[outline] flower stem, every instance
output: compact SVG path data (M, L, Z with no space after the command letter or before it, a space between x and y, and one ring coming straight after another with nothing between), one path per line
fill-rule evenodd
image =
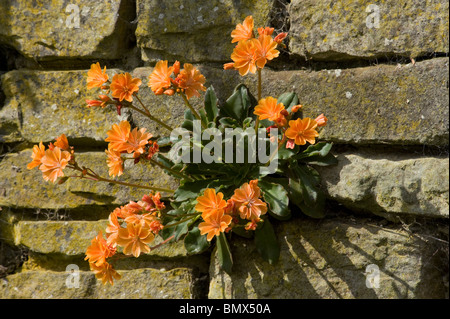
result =
M124 182L118 181L113 180L97 176L98 181L108 182L110 183L127 186L129 187L133 187L147 189L159 192L162 192L175 193L175 191L171 189L159 187L148 186L131 183Z
M171 240L176 236L174 235L172 235L162 242L152 247L150 247L150 250L153 250L160 247L165 244Z
M206 128L206 123L203 122L199 114L198 113L190 103L187 98L185 94L182 91L180 94L182 97L186 105L190 110L194 116L196 118L201 121L202 127L205 128Z
M195 214L194 216L190 217L187 218L179 221L175 223L166 225L164 228L168 228L179 225L180 224L190 220L194 218L195 218ZM199 216L200 216L200 214L196 214Z
M138 96L139 95L133 95L144 109L146 111L144 112L141 110L132 105L130 105L130 109L131 108L146 116L152 120L165 128L170 131L171 131L174 129L157 118L152 115L151 114L147 107L145 106Z
M283 144L284 146L284 142L285 143L287 139L285 135L282 140L278 143L278 146L275 152L272 153L266 165L264 166L269 166L271 162L280 149Z
M192 181L192 179L188 176L180 172L167 167L156 161L152 159L149 159L150 163L151 163L158 166L163 169L168 171L174 174L186 179L190 181Z
M172 193L176 192L174 190L166 188L149 186L119 181L117 181L101 177L91 169L87 169L91 172L83 172L84 170L81 168L75 163L73 166L68 166L68 168L79 171L83 173L83 175L78 177L80 178L84 178L97 181L101 181L131 187L146 189L162 192ZM68 176L71 177L76 177L74 176Z
M261 99L262 97L262 87L261 68L257 68L258 80L258 104ZM259 117L257 116L255 123L255 131L256 135L258 133L259 123Z

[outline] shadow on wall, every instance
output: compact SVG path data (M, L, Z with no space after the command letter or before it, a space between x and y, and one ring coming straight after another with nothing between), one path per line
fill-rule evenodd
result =
M210 298L228 298L333 299L378 299L431 298L443 298L442 269L434 269L427 256L428 252L432 250L428 245L400 230L398 226L393 230L372 225L373 221L366 219L357 222L348 217L344 219L334 219L314 220L303 218L278 226L277 232L281 248L281 256L277 264L270 265L262 260L251 241L234 239L231 244L234 262L234 271L231 276L215 271L210 288ZM372 275L368 273L371 268L377 271ZM417 279L418 273L427 275ZM432 283L439 279L439 286Z

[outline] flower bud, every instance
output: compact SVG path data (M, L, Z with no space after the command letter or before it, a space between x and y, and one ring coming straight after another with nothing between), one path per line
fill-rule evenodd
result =
M288 141L286 143L286 148L289 149L294 149L295 145L295 143L294 139L288 139Z
M163 92L166 96L167 95L171 96L175 94L175 90L173 89L168 89Z
M269 36L273 34L274 30L274 28L268 27L262 28L264 27L261 27L257 29L258 33L261 35L269 35Z
M232 62L224 64L224 70L227 70L234 69L234 62Z
M274 39L275 42L279 44L287 37L287 33L285 32L278 34Z
M301 107L302 109L302 105L296 105L291 108L292 113L296 113Z
M177 59L173 65L173 72L176 77L179 74L180 70L180 63Z
M318 126L321 127L326 125L328 120L324 115L325 114L322 114L318 116L315 120L316 121Z
M102 103L102 101L98 100L86 100L87 106L88 108L96 106L100 106Z

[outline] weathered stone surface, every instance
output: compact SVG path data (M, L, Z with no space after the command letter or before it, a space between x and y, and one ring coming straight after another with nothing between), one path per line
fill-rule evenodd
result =
M271 8L274 2L273 0L255 1L250 0L236 1L227 0L217 1L204 1L176 0L169 3L158 0L137 0L138 15L138 24L136 32L138 45L141 49L143 60L152 62L162 59L173 60L177 59L183 62L218 61L228 61L234 46L231 42L230 34L237 24L242 22L247 15L252 15L255 21L255 26L262 27L267 25Z
M421 158L405 159L402 155L368 153L363 154L341 154L337 156L338 162L337 166L323 167L318 167L324 188L329 197L352 209L367 211L386 217L391 217L398 215L410 214L425 217L432 217L449 218L449 158Z
M367 58L384 57L395 54L413 58L436 52L449 52L449 2L445 0L417 0L385 1L377 2L366 0L362 1L332 0L321 1L307 0L293 0L289 6L290 28L289 34L290 38L289 48L292 53L319 60L337 60L357 58Z
M139 188L123 186L104 182L98 182L73 178L61 185L45 182L42 177L42 172L37 169L29 170L25 167L31 160L31 150L27 149L18 153L8 154L0 163L0 207L40 209L67 209L87 207L89 205L93 205L92 209L94 214L97 206L114 205L122 205L131 200L140 200L149 190ZM124 174L114 179L136 184L176 189L177 181L167 175L158 167L153 167L147 163L143 162L125 169ZM76 153L78 164L89 167L101 176L108 178L108 168L106 164L106 154L101 152ZM75 173L69 169L64 170L67 175ZM163 196L168 195L162 192Z
M276 97L285 92L293 91L297 93L303 108L303 116L315 118L323 112L329 120L326 126L321 131L321 139L337 143L352 144L394 144L401 145L422 144L446 146L449 142L449 92L448 87L449 73L449 58L437 58L412 64L402 65L383 65L361 68L315 71L272 71L265 68L262 73L262 95ZM236 71L224 71L204 66L200 68L207 80L207 86L212 84L222 101L228 97L237 84L244 83L249 87L252 94L257 95L257 75L240 76Z
M446 287L442 284L446 266L439 266L431 256L437 252L434 241L425 241L396 227L387 228L374 225L372 221L364 219L353 220L348 217L322 220L300 219L285 222L275 228L281 249L280 259L274 266L262 260L251 240L238 239L236 235L230 243L233 256L233 273L229 275L219 269L217 259L213 258L210 270L210 283L209 298L215 299L244 298L314 299L318 298L327 299L362 299L445 298ZM367 288L365 280L376 277L369 274L371 267L379 267L379 288Z
M87 247L91 245L91 240L101 231L105 235L105 229L108 224L108 220L100 220L98 221L20 221L16 224L12 225L14 234L14 244L17 246L22 245L34 252L45 254L50 254L55 253L69 255L81 255L85 254ZM166 258L181 257L187 256L187 252L185 249L182 241L178 242L170 242L161 246L146 255ZM164 241L158 236L150 246L155 246ZM121 248L119 248L118 252L122 252Z
M102 0L94 3L88 0L74 0L69 2L61 0L53 1L36 1L6 0L0 2L0 9L2 13L0 20L0 42L14 48L26 57L43 61L68 58L89 58L118 59L126 51L129 40L128 36L131 30L129 22L134 19L135 13L132 1L124 0L120 1Z
M94 90L86 90L87 71L33 71L23 70L9 72L3 75L2 82L6 97L6 105L0 112L0 140L7 142L17 141L21 139L34 143L51 141L63 133L67 136L72 145L97 143L105 141L107 131L115 123L120 121L115 110L111 108L86 108L86 99L97 99L98 92ZM117 70L108 70L110 78Z
M193 275L191 270L187 268L178 268L170 270L146 268L126 271L118 271L123 277L114 283L114 287L108 284L102 285L101 281L97 280L92 272L84 271L79 271L79 287L70 288L70 283L75 283L70 272L36 271L27 271L14 274L0 280L0 298L5 299L138 299L160 299L164 298L175 299L188 299L193 298Z

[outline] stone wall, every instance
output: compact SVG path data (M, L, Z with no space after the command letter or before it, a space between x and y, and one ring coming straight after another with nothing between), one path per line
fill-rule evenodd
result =
M352 1L348 0L265 0L261 1L127 0L68 0L42 1L0 0L0 208L0 298L448 298L449 140L449 33L449 0ZM124 277L113 286L103 286L88 269L88 263L83 260L86 247L99 230L105 228L107 215L116 207L143 196L138 190L73 179L62 185L45 184L38 171L26 169L34 142L48 143L64 132L79 154L79 162L94 163L97 172L107 174L104 151L106 132L112 124L125 118L157 135L159 128L138 114L125 112L120 118L113 109L94 110L85 107L85 100L93 97L86 89L85 78L90 64L99 61L111 72L126 71L145 81L156 61L163 59L194 63L206 77L208 86L213 85L222 102L240 82L256 92L256 76L240 77L237 72L223 70L222 64L229 61L233 46L230 42L230 31L248 15L253 15L257 26L269 25L289 33L287 45L278 59L263 70L263 95L277 96L288 90L298 92L305 116L323 113L330 119L320 136L322 140L333 142L338 165L319 169L327 198L326 217L319 220L307 218L293 207L293 218L287 222L274 224L281 247L281 255L278 264L269 265L260 258L252 241L233 237L231 247L234 258L234 271L232 276L219 271L213 251L189 256L181 243L170 243L143 257L119 260L116 267ZM159 118L173 126L181 125L184 107L176 97L156 96L142 89L142 99ZM120 178L162 186L177 187L173 179L150 166L136 165ZM67 287L68 265L76 265L80 271L80 286L76 288ZM379 288L367 284L371 267L379 269Z

